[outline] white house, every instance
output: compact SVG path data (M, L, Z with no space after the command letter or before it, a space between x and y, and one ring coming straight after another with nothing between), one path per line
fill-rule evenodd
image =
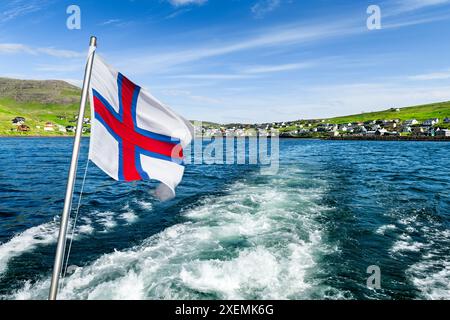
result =
M439 119L437 118L431 118L433 119L429 119L425 121L424 121L423 125L426 126L432 126L438 123L439 123Z
M370 131L376 131L381 128L381 126L377 124L378 125L374 125L370 128L373 129Z
M402 132L405 133L410 133L412 132L412 128L409 126L405 126L402 128Z
M416 119L412 119L404 121L404 125L407 126L411 126L415 125L419 123Z
M336 137L340 135L338 131L333 131L329 134L333 137Z
M378 129L375 133L375 135L379 135L382 136L388 133L389 132L385 129Z
M44 131L54 131L54 127L53 123L49 122L47 122L44 127Z
M19 126L24 124L25 122L25 118L23 117L17 117L12 120L12 124Z

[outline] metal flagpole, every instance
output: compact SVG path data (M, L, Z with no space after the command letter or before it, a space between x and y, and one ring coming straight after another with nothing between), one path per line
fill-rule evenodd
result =
M86 66L81 99L74 144L66 192L63 212L61 217L61 221L55 258L50 290L49 296L49 300L56 300L63 261L69 219L72 202L74 187L76 176L79 153L86 103L88 96L95 51L97 43L97 38L93 36L90 39L90 43L89 54Z

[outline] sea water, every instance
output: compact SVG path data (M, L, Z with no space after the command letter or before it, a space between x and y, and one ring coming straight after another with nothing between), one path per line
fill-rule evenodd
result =
M450 299L450 142L388 142L293 140L280 140L280 168L276 175L262 175L257 165L188 165L175 199L161 203L152 196L155 182L124 183L113 181L90 163L69 262L70 272L65 276L59 298L65 299ZM0 138L0 299L45 299L48 293L57 237L59 218L63 204L72 140L61 138ZM74 202L78 202L80 183L85 169L88 139L84 139ZM374 289L367 285L369 266L380 267L381 289Z

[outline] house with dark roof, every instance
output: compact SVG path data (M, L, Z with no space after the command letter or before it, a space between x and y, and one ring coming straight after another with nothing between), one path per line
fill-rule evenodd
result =
M25 123L25 118L23 117L14 117L16 118L12 119L12 124L17 125L21 125Z

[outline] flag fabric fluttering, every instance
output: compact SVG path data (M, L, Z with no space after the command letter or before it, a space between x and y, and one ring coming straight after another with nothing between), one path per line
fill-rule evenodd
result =
M155 193L158 198L165 200L175 196L175 188L181 181L184 173L183 154L183 149L192 142L194 128L191 123L160 102L145 90L135 84L122 74L107 64L102 58L97 55L94 60L90 85L91 125L91 133L89 153L89 159L113 179L120 181L130 181L154 179L161 182Z

